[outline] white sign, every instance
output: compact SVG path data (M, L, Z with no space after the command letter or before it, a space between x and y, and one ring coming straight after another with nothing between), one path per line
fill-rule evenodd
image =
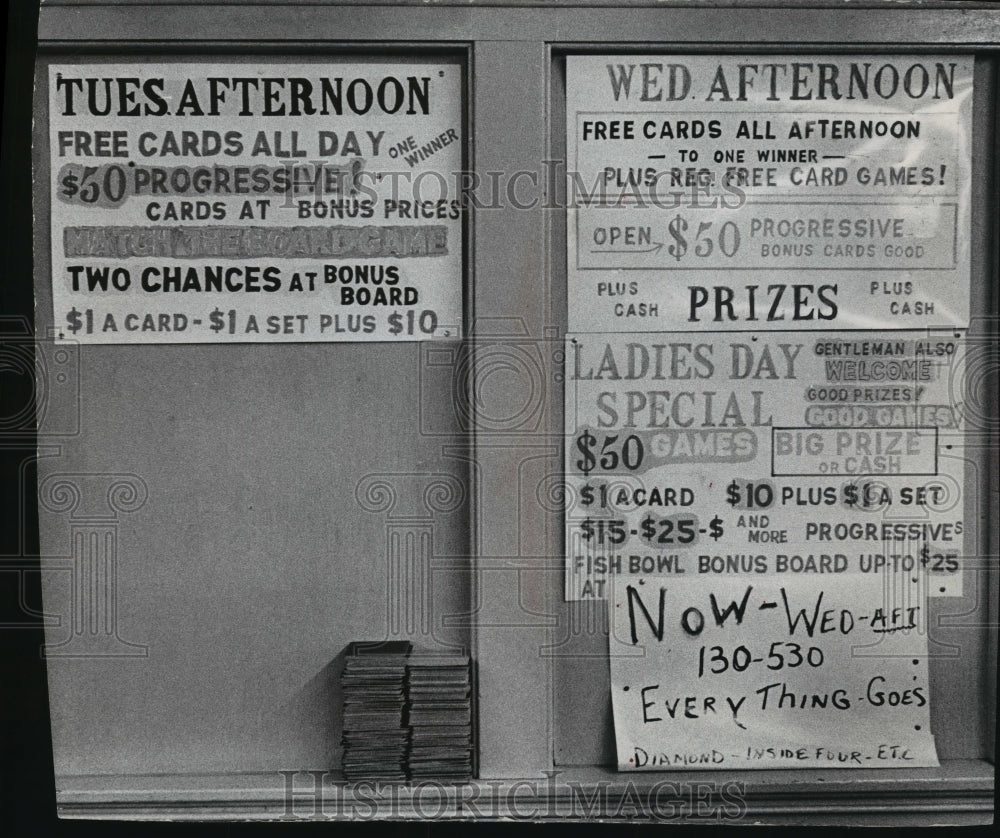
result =
M57 339L86 343L195 343L369 341L410 341L462 335L462 206L457 192L462 164L461 67L451 63L292 63L255 60L253 64L162 62L52 65L49 77L49 128L53 307Z
M566 343L566 599L605 598L611 579L630 581L649 574L702 578L708 584L721 577L822 578L826 585L863 583L880 590L894 580L928 596L960 596L965 548L963 371L965 347L959 331L921 331L813 333L801 332L666 334L577 334Z
M853 573L849 579L813 576L702 579L653 576L616 582L610 603L613 629L610 642L611 680L619 769L623 770L926 767L938 765L930 723L925 600L873 584L871 579Z
M574 332L692 330L843 329L967 326L969 318L972 59L964 56L687 56L571 56L567 58L567 114L569 329Z

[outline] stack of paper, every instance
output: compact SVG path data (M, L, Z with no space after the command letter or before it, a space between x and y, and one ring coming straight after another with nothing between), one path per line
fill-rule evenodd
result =
M417 655L410 658L408 664L408 722L411 733L408 766L410 779L436 778L459 782L470 780L472 772L471 698L470 661L465 655L440 656Z
M405 724L406 680L407 658L411 649L409 641L377 643L353 643L348 647L344 670L341 681L343 689L343 770L347 780L370 779L405 780L409 731Z

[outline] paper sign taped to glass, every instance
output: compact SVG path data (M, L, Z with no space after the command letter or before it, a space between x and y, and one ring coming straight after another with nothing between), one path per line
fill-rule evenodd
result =
M193 343L403 341L462 337L462 210L458 194L462 157L461 67L455 63L256 62L162 62L54 65L49 73L49 135L52 280L55 340L83 343Z
M925 601L917 586L873 584L872 578L856 572L841 578L805 576L746 578L719 576L707 579L658 575L614 579L609 597L611 681L619 770L706 770L786 768L877 768L924 767L938 764L930 723Z
M707 586L726 576L744 580L804 578L835 587L843 580L880 590L901 580L924 596L961 596L965 543L974 543L975 505L965 491L965 341L960 330L814 333L815 332L575 334L566 342L565 479L566 600L606 598L610 583L629 583L653 573L702 580Z
M969 320L971 127L973 64L969 56L761 56L609 56L567 57L567 163L569 331L584 332L714 329L741 330L905 328L942 325L966 326Z

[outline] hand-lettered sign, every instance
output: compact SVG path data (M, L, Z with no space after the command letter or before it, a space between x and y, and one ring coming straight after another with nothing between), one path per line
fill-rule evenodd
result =
M972 61L968 56L732 56L681 56L594 55L567 57L568 328L575 332L686 330L853 329L967 325L970 314L970 208Z
M459 194L463 145L460 65L452 63L197 63L164 61L153 63L55 65L49 74L49 135L53 311L56 339L85 343L200 343L354 341L410 341L462 335L462 209Z
M915 587L884 588L861 574L846 577L802 576L749 578L649 576L614 581L608 604L612 612L610 650L611 681L619 768L623 770L918 767L938 765L930 721L925 602Z

